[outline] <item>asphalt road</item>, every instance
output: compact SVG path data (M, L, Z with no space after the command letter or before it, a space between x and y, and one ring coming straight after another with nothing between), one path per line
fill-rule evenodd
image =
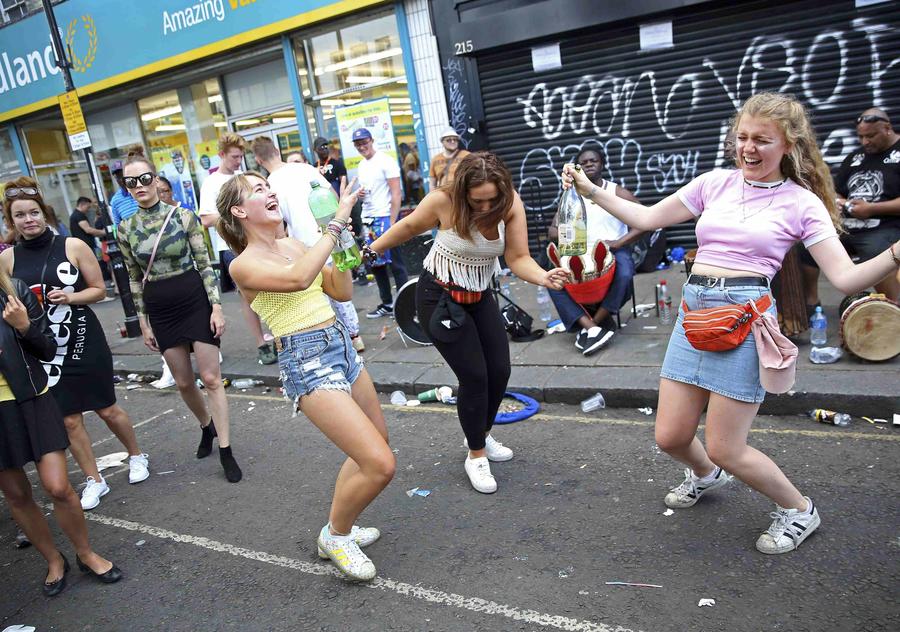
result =
M820 507L823 525L797 552L771 558L754 551L754 540L769 525L769 501L736 482L692 508L664 515L663 493L681 480L681 468L653 445L652 418L633 410L607 410L585 416L575 407L551 405L531 420L497 428L494 435L517 452L513 461L492 466L500 488L492 497L474 493L464 475L462 439L453 409L437 404L412 409L386 408L399 468L395 480L364 514L360 524L378 526L385 535L368 550L380 573L372 585L351 585L338 578L330 563L317 560L314 537L325 521L333 482L341 456L302 415L291 419L288 404L271 393L249 392L231 394L235 454L246 474L241 484L227 484L216 459L194 459L199 432L175 392L120 390L120 401L132 415L143 450L150 454L151 479L130 487L124 467L106 471L112 490L88 517L93 546L124 569L125 579L117 585L103 586L75 571L64 594L49 600L39 590L46 567L34 549L15 550L6 505L0 504L0 629L16 624L34 625L38 631L275 630L357 631L515 631L862 630L899 630L900 555L898 485L900 430L859 423L844 430L796 417L760 417L750 440L773 457ZM98 457L122 448L93 414L87 420ZM610 581L650 583L662 588L611 586ZM52 523L63 551L73 558L71 546ZM429 497L406 496L413 486L432 491ZM714 607L697 607L703 597L717 600Z

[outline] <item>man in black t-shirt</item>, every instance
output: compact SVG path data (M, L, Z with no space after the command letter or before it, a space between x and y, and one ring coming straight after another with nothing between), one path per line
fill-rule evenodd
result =
M347 171L343 162L338 158L331 156L329 141L321 137L317 137L314 141L313 146L316 156L316 167L327 181L331 184L337 194L340 196L341 189L346 182Z
M861 148L849 154L843 162L834 177L837 205L842 211L845 232L840 239L850 253L865 261L878 255L900 239L900 136L893 129L889 118L883 110L870 107L857 118L857 132ZM801 258L805 265L804 278L807 294L807 306L815 305L818 301L816 289L818 271L808 253L804 252ZM896 302L900 297L900 279L893 273L875 285L875 289Z
M76 203L76 208L71 212L69 226L72 236L81 240L88 245L91 250L96 252L97 243L94 237L101 237L105 236L105 232L92 226L87 215L92 202L89 198L83 197L79 197Z

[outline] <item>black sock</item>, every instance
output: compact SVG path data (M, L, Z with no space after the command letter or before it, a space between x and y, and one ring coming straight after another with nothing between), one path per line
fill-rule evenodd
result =
M223 447L219 446L219 453L220 461L225 472L226 478L229 482L234 483L239 482L242 478L242 472L240 468L233 457L231 447Z

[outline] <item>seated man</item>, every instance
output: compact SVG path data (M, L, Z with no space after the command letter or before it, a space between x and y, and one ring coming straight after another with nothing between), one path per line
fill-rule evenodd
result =
M864 261L879 255L900 238L900 136L894 131L887 115L882 109L870 108L858 116L856 130L862 148L848 154L833 178L837 196L836 203L842 211L845 232L840 238L847 250ZM801 254L808 312L812 312L818 302L817 283L820 270L804 249ZM895 273L875 284L875 290L896 302L900 297L900 281Z
M617 327L612 315L616 314L629 297L628 294L635 271L631 245L640 238L643 232L629 227L590 200L585 199L588 248L592 252L597 241L604 241L614 257L616 263L614 277L604 298L598 304L578 304L566 290L548 290L551 298L567 331L577 333L574 346L586 356L597 352L614 336ZM598 149L583 149L576 157L576 162L596 185L615 192L617 196L637 202L637 198L628 190L602 178L603 158ZM549 239L555 243L558 238L558 232L555 218L548 231Z

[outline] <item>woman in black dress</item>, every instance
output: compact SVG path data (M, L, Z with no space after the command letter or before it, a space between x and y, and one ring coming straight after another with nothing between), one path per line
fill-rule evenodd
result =
M110 489L97 467L89 436L84 426L83 411L95 411L119 439L130 455L129 482L138 483L149 477L147 455L140 451L129 416L116 402L113 380L112 356L99 321L88 305L102 300L105 295L104 281L94 253L81 240L55 235L48 227L47 209L35 181L26 176L5 184L5 191L18 193L15 197L4 196L4 218L20 237L16 247L0 253L0 264L9 275L21 279L31 288L45 308L58 344L56 356L43 364L49 380L48 385L63 414L73 456L87 478L81 501L84 510L94 509Z
M53 511L60 526L74 546L79 568L107 584L120 580L123 574L116 566L93 551L89 543L85 519L77 496L68 480L65 452L68 440L62 416L54 398L47 391L48 376L40 363L54 358L57 345L47 317L34 295L23 281L11 278L0 267L0 307L2 311L0 322L0 488L15 520L49 564L42 588L45 595L54 597L65 589L68 560L56 547L43 511L34 501L30 483L23 470L25 463L34 462L43 487L53 503Z

